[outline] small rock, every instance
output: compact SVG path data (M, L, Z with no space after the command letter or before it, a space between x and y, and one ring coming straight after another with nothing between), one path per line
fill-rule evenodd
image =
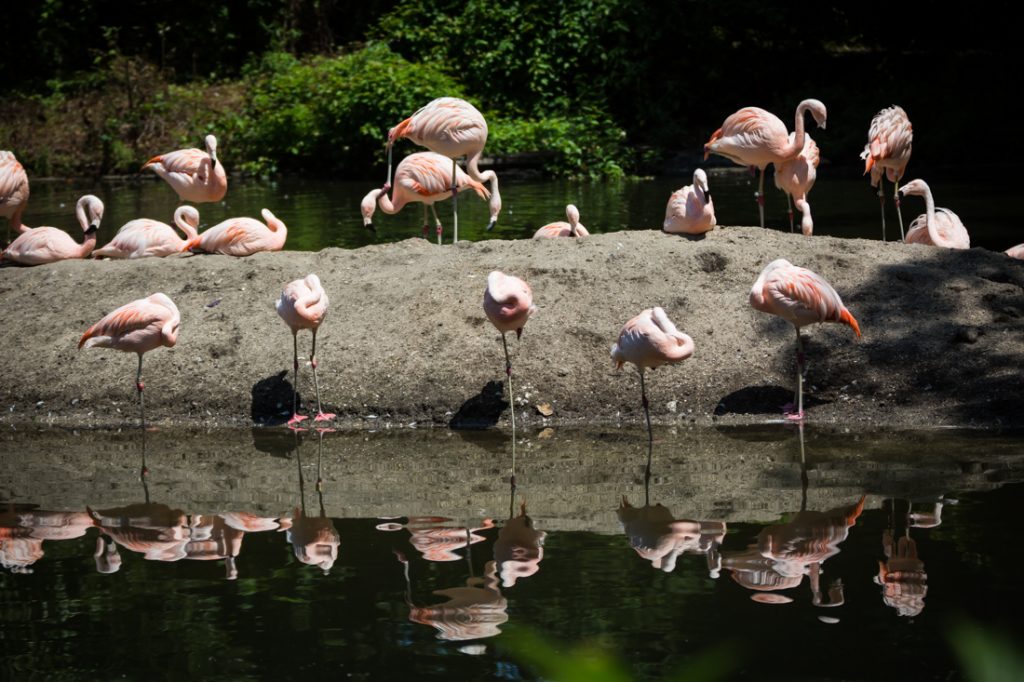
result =
M672 413L677 413L678 404L676 400L671 400L666 405L667 410Z
M556 431L551 427L547 427L537 434L538 439L549 439L553 437Z
M836 624L840 622L839 618L828 616L818 616L818 620L823 623L830 624Z
M552 406L548 403L540 403L534 406L539 414L545 417L549 417L554 414L554 410Z

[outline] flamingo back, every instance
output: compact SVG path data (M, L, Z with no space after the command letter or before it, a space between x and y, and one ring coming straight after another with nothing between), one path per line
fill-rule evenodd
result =
M416 143L451 159L465 155L472 156L480 152L486 143L488 131L485 119L473 105L459 98L444 97L433 100L389 131L389 144L398 138L406 137Z
M752 288L749 298L750 305L757 310L777 315L799 327L818 322L834 322L849 325L857 336L861 335L858 322L844 305L837 292L824 278L810 270L796 266L783 259L779 259L766 266Z
M692 356L695 348L692 338L679 331L661 307L644 310L625 324L611 350L611 357L620 369L626 361L632 363L641 371L645 368L655 368L665 364L679 362Z
M12 152L0 150L0 216L11 218L27 203L30 191L27 175L23 167Z
M898 180L903 174L911 154L912 142L912 126L906 113L901 107L895 105L880 111L873 117L868 134L868 142L860 156L865 162L865 173L871 171L876 165L890 172L889 180Z
M905 243L910 243L936 246L954 249L970 249L970 238L965 226L956 214L948 209L937 207L935 211L935 234L937 239L933 238L928 229L928 218L927 213L921 214L913 220L905 237Z
M778 117L763 109L756 107L745 107L727 117L722 126L705 145L705 158L711 153L721 155L741 165L751 165L762 168L775 161L782 155L788 141L788 131L785 125Z
M489 274L483 305L485 314L491 323L502 333L515 330L519 332L536 309L532 301L532 290L526 282L516 277L507 275L499 271L494 271Z
M180 315L178 309L171 299L163 293L156 293L144 299L135 300L111 312L89 328L82 336L78 345L79 349L95 347L111 348L127 352L143 353L160 346L172 347L176 344Z

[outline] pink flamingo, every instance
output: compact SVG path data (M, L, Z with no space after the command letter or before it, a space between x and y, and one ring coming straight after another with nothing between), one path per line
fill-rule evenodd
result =
M793 200L802 215L801 226L803 235L810 237L813 233L813 221L807 195L816 181L816 169L820 161L820 153L818 147L809 134L805 134L805 144L802 150L797 156L777 164L774 178L776 187L787 194L788 212L792 233L794 226ZM790 139L795 136L791 132Z
M2 252L2 258L26 265L41 265L67 259L80 259L88 257L95 247L97 233L104 210L103 201L92 195L85 195L78 200L76 207L76 216L85 236L82 244L75 242L70 235L62 230L52 227L27 228Z
M384 213L395 215L408 203L419 202L423 204L423 237L427 236L429 228L427 210L428 205L434 214L438 244L442 244L442 226L433 203L449 198L450 189L448 173L448 158L434 152L418 152L408 156L401 161L395 172L394 186L389 200L385 189L376 189L367 194L361 202L361 210L364 226L373 230L372 217L378 204ZM456 167L457 184L460 190L471 188L483 199L487 199L491 194L481 183L471 178L460 168ZM492 216L492 221L497 219L496 211Z
M233 218L222 222L206 230L200 235L187 241L182 249L195 252L245 257L262 251L280 251L284 246L287 236L287 226L269 210L264 208L261 213L266 225L254 219L245 217Z
M795 136L791 139L784 123L773 114L757 107L746 107L729 116L704 146L705 159L712 153L723 156L740 165L757 167L761 171L758 191L755 195L759 208L760 224L764 228L764 170L769 163L778 164L799 154L804 147L805 126L804 113L810 111L820 129L826 127L827 112L823 103L815 99L806 99L797 106L795 121Z
M1004 252L1010 257L1012 258L1024 260L1024 243L1011 247Z
M225 196L227 189L227 177L223 165L218 162L216 151L217 141L214 135L207 135L205 139L206 151L194 148L179 150L153 157L142 168L151 168L172 187L181 200L197 203L220 201Z
M315 356L316 334L328 311L329 299L317 275L309 274L303 279L295 280L285 285L276 307L278 314L291 329L293 336L293 363L295 382L293 389L293 415L287 424L293 425L308 418L297 414L298 373L297 334L300 329L308 329L312 331L312 345L310 359L313 372L317 403L317 414L314 420L318 422L333 419L336 415L322 411L317 373L318 363Z
M27 175L23 167L16 158L13 152L0 150L0 217L9 218L6 241L10 241L10 233L12 226L16 232L24 232L27 228L21 223L21 217L27 205L30 193Z
M824 278L810 270L795 266L782 258L768 264L760 274L750 291L749 302L754 309L779 316L793 324L797 334L797 411L788 417L794 420L803 420L803 375L805 359L799 327L818 322L834 322L849 325L857 336L861 336L858 322L844 305L837 292Z
M946 208L936 208L930 188L923 180L916 179L899 189L900 194L924 196L926 206L926 213L919 215L911 224L903 242L944 247L954 249L970 249L969 235L964 225L956 214Z
M668 202L662 231L675 234L702 234L711 230L716 224L715 210L708 184L707 176L704 170L698 168L693 175L693 184L683 187L672 194Z
M897 210L901 231L901 240L904 236L898 184L904 173L911 154L912 138L912 126L906 113L900 106L894 106L880 111L873 117L868 134L868 143L859 157L865 161L865 174L871 171L871 187L877 187L881 208L883 238L885 242L885 222L883 174L894 184L894 202Z
M506 333L514 330L519 339L527 319L537 310L532 301L532 291L529 285L519 278L505 274L499 271L492 271L488 277L487 287L484 294L483 307L486 316L501 334L506 363L506 372L509 388L509 399L513 432L515 428L515 408L512 384L512 370L506 338Z
M545 239L551 239L567 237L584 237L589 236L588 230L579 221L579 211L575 205L570 204L566 206L566 215L568 222L562 221L555 222L544 226L538 229L533 236L534 240Z
M132 352L138 354L138 366L136 382L140 405L141 423L145 427L145 421L142 373L143 354L160 346L173 347L177 340L181 314L171 299L163 293L156 293L146 298L135 300L113 311L91 326L82 336L78 345L78 349L95 347L110 348L125 352Z
M387 193L391 183L391 171L392 145L397 139L405 138L453 160L450 189L452 193L454 242L458 241L457 204L458 185L456 171L457 167L456 158L467 156L467 171L470 177L480 183L490 183L490 221L485 230L490 231L495 225L501 206L497 174L492 170L481 172L478 165L488 134L487 124L481 113L470 103L458 98L442 97L432 101L393 128L389 130L387 146L388 158L388 176L383 191Z
M174 224L187 236L183 240L172 227L159 221L147 219L136 219L124 224L108 244L92 253L93 258L133 259L151 257L167 257L181 252L188 240L194 239L198 237L199 213L193 206L179 206L174 213Z

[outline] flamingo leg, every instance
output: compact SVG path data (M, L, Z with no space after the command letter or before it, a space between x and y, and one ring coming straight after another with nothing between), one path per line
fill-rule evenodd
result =
M389 142L387 146L387 178L385 186L390 187L391 183L392 173L392 144Z
M324 413L322 410L317 371L318 364L315 353L316 339L317 330L313 329L313 335L311 353L311 364L313 373L317 404L317 414L313 421L318 422L332 420L336 415L333 413Z
M653 448L653 434L650 417L649 408L649 402L646 393L644 371L639 369L642 398L642 404L645 414L648 433L648 461L645 473L645 480L649 482L651 474L650 468L651 460L651 456Z
M442 230L442 226L440 218L438 216L436 206L435 204L431 204L431 209L434 219L436 227L438 234L440 234Z
M423 220L422 235L424 239L428 238L429 230L429 225L427 204L423 203Z
M761 228L765 228L765 209L764 186L764 179L766 167L760 170L759 188L755 196L758 205L760 224Z
M805 356L800 333L799 327L795 327L797 336L797 394L796 398L797 412L788 415L789 419L796 421L802 420L804 416L803 403L803 375L805 367Z
M880 201L883 242L886 242L886 228L885 221L884 198L884 175L879 181L878 197Z
M790 225L791 233L795 231L794 222L794 211L792 203L792 199L791 195L787 192L786 194L787 198L788 214Z
M453 158L452 182L451 191L452 189L453 211L453 243L458 243L458 214L457 210L458 202L457 196L458 194L456 180L457 182L457 161Z
M904 228L901 211L901 204L899 190L898 179L894 181L894 202L896 207L901 233L901 241L905 239Z
M514 395L512 383L512 370L505 332L502 332L502 339L506 362L506 369L507 381L509 389L509 397L513 438L515 437L515 416Z
M139 398L140 410L140 425L144 432L146 425L145 421L144 398L144 384L142 380L142 370L143 354L138 352L138 364L136 386Z
M297 412L298 373L299 365L297 351L297 333L293 331L293 368L294 374L293 397L293 414L287 423L289 426L293 426L308 418L299 414Z

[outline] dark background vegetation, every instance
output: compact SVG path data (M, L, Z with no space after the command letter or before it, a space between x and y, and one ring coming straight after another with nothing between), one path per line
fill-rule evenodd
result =
M795 3L776 6L758 1L510 0L360 0L99 1L45 0L11 3L5 9L5 49L0 52L0 77L7 98L0 114L0 148L12 148L35 175L131 173L153 153L199 143L206 132L219 134L221 155L231 170L321 172L350 177L377 177L386 129L437 95L468 97L486 114L491 130L488 150L495 154L546 151L545 170L553 174L603 176L664 171L667 164L696 161L703 143L725 116L743 105L758 105L777 113L791 128L794 106L806 96L823 100L829 108L829 129L817 136L827 162L855 167L871 116L881 108L899 102L915 125L915 160L924 166L960 165L986 151L984 163L1008 161L1020 152L1019 134L1007 134L1004 113L1019 77L1019 33L1008 2L973 3L954 12L925 2Z

